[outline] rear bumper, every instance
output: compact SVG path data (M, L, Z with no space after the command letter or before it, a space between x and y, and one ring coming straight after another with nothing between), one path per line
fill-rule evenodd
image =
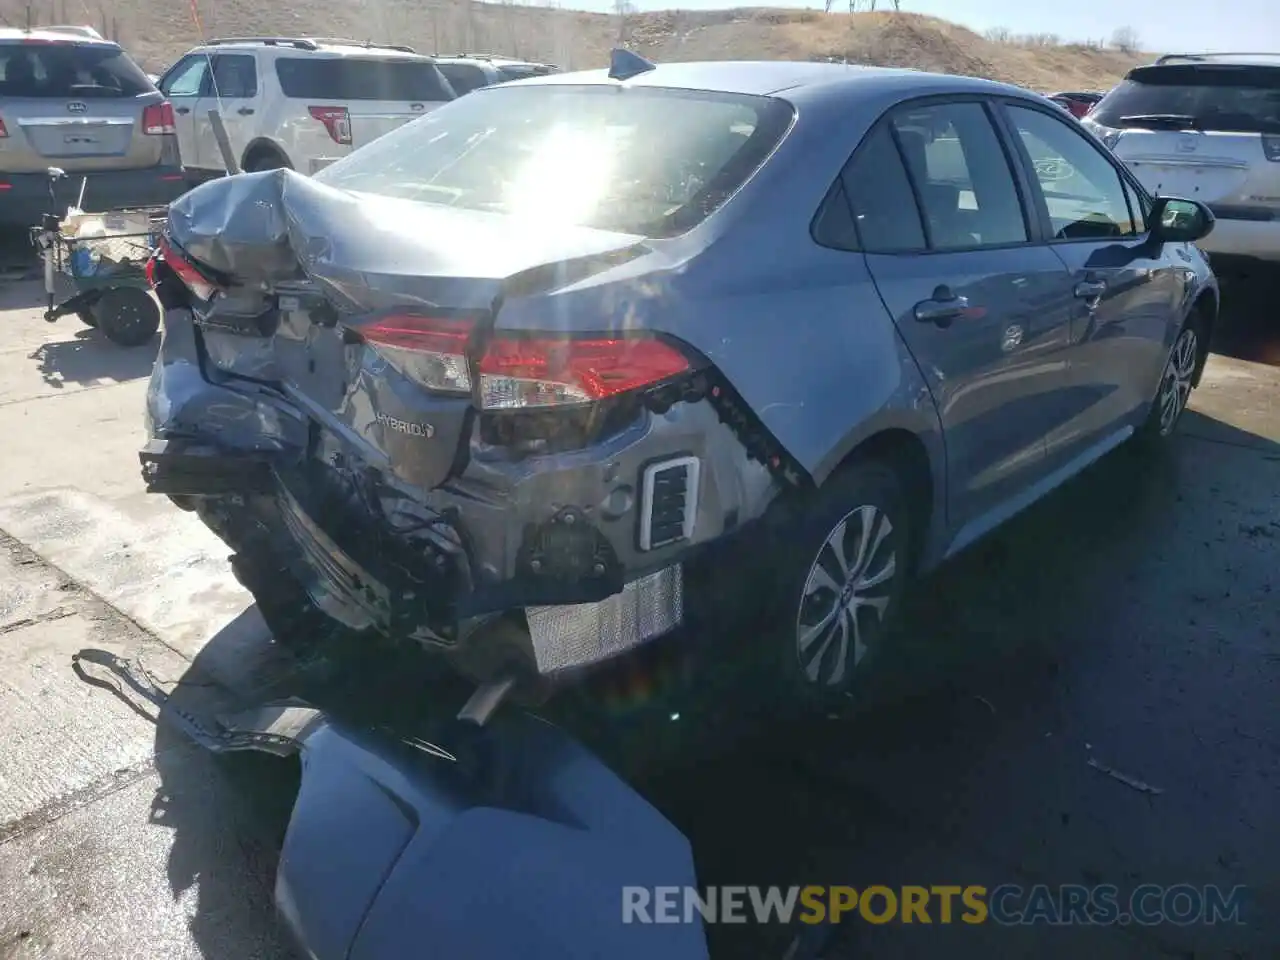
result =
M499 456L475 438L467 465L448 483L433 490L405 489L358 459L358 453L275 394L208 382L200 369L194 325L187 310L166 314L165 337L148 393L149 430L155 441L142 455L151 491L202 500L201 517L241 555L266 559L263 573L288 568L329 616L351 628L408 636L458 658L463 671L479 678L512 671L548 678L607 660L672 631L688 620L683 579L693 566L746 567L755 553L724 546L750 531L779 488L767 467L753 459L708 401L680 402L659 416L643 414L635 425L585 450L523 459ZM672 543L657 542L655 465L696 461L679 498L688 524ZM513 650L505 647L513 613L527 630ZM269 464L269 481L264 484L261 463ZM501 662L514 651L518 664Z
M1280 219L1267 220L1251 217L1247 219L1229 216L1229 210L1217 214L1215 226L1209 235L1196 244L1209 254L1215 270L1221 265L1251 261L1263 265L1280 266Z
M0 227L27 227L37 225L46 212L62 213L79 200L82 181L87 177L82 208L89 211L165 206L186 191L187 183L183 169L178 166L162 165L138 170L106 171L84 174L70 174L58 182L55 188L57 206L52 212L47 175L38 173L18 174L0 173Z

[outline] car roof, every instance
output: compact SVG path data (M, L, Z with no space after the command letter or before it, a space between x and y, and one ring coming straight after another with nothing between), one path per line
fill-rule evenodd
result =
M58 43L105 47L118 47L118 44L103 38L90 28L85 27L47 28L34 28L30 30L0 26L0 42L23 41L36 41L48 43Z
M714 61L660 64L653 69L624 81L628 86L645 86L764 96L785 94L785 99L795 102L845 96L853 89L899 89L906 94L936 92L941 83L948 91L1015 94L1027 95L1027 91L1010 85L977 78L929 73L912 69L797 61ZM607 69L551 74L513 81L502 86L612 84L621 82L609 79Z
M293 53L334 54L341 56L413 59L426 60L431 59L407 46L373 44L339 38L297 37L230 37L209 40L199 44L188 52L203 51L257 49L275 49L289 51Z
M1199 64L1219 64L1249 66L1265 66L1280 67L1280 52L1208 52L1198 53L1167 54L1158 58L1151 66L1181 65L1192 66Z

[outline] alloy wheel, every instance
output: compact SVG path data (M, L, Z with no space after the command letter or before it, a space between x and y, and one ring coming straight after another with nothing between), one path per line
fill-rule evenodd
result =
M812 684L833 687L843 684L868 651L868 642L879 628L886 613L898 564L892 536L894 528L887 514L877 506L863 505L845 515L826 538L811 566L804 585L796 627L796 654L806 677Z
M1159 433L1162 438L1170 434L1188 403L1198 356L1198 340L1194 328L1188 327L1181 332L1172 350L1163 375L1158 398L1159 410Z

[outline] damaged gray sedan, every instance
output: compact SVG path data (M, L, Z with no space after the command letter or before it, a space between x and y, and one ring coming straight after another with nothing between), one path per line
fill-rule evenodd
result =
M763 655L782 689L810 704L847 691L894 616L910 578L960 550L1131 436L1168 438L1199 378L1218 304L1216 284L1194 241L1212 229L1212 214L1195 202L1150 197L1100 144L1046 99L992 81L803 62L632 65L631 69L548 76L476 91L361 149L312 178L279 169L204 184L174 204L153 276L165 310L164 341L147 396L151 441L141 455L149 488L193 510L234 549L236 570L269 615L299 602L348 628L423 644L479 681L547 685L676 630L692 616L758 610L740 655Z

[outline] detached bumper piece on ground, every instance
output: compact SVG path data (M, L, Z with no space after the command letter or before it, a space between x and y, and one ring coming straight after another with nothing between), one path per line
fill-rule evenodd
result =
M515 710L482 728L466 720L431 721L429 709L394 725L357 714L358 692L318 693L310 703L297 697L325 686L275 645L265 641L235 650L236 672L260 686L249 696L211 681L204 663L217 652L206 649L171 694L157 687L145 671L102 651L83 651L77 664L84 675L160 707L160 717L215 753L251 750L301 758L302 781L282 848L275 890L280 916L302 953L317 960L383 960L420 955L424 943L438 956L562 960L573 957L698 960L708 957L702 925L623 923L623 887L696 884L690 844L658 812L593 756L554 727ZM336 708L326 714L315 703Z

